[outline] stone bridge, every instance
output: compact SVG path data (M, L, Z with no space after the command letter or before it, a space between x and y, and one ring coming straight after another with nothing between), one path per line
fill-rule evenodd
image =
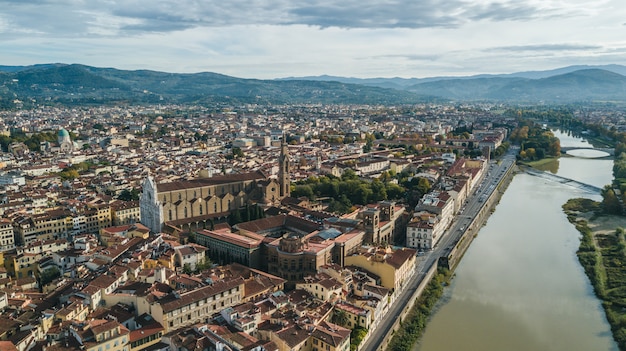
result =
M586 149L600 151L608 153L610 156L614 156L615 154L615 149L613 148L594 148L576 147L561 147L561 152L564 153L571 150L577 150L579 149L588 150Z

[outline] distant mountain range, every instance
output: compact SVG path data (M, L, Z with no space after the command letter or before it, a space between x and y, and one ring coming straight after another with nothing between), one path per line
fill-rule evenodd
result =
M333 81L345 83L381 87L413 92L422 95L433 96L445 99L467 101L485 101L566 103L571 102L600 101L626 101L626 66L618 65L603 65L599 66L577 65L552 70L519 72L510 74L491 75L485 74L461 77L399 78L350 78L329 76L291 77L284 79L291 80Z
M30 66L0 66L0 108L11 108L15 100L31 103L94 104L111 103L243 103L275 104L290 103L399 104L435 101L496 101L516 103L558 103L604 101L626 102L626 66L616 65L592 66L571 66L549 71L536 71L499 75L480 75L463 77L403 78L376 78L364 79L326 76L290 78L271 80L243 79L209 72L189 74L169 73L145 70L131 71L72 64L43 64Z
M291 81L244 79L213 73L178 74L145 70L131 71L108 68L99 68L81 65L47 64L32 66L0 66L0 103L17 99L27 103L31 101L68 104L137 103L256 103L260 104L305 103L389 104L398 104L422 102L427 100L411 92L335 82L297 80Z

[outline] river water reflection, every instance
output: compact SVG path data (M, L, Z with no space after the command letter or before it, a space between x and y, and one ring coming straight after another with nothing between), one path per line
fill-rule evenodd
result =
M575 255L579 242L579 234L567 220L560 206L571 197L590 197L598 200L599 196L584 193L577 189L525 174L517 174L488 222L481 230L459 265L451 285L446 291L441 305L430 321L421 342L415 349L421 351L455 350L506 351L552 350L559 351L617 350L601 307ZM601 187L611 181L612 160L597 160L568 157L559 159L557 174ZM563 146L582 146L567 144L567 137L557 132Z

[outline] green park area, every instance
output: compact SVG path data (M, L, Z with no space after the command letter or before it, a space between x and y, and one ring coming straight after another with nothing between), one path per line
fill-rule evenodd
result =
M570 199L563 207L571 223L575 225L582 236L577 256L592 284L597 297L601 300L608 321L611 326L612 334L618 345L620 350L626 350L626 241L623 230L626 226L626 217L617 215L597 215L601 209L601 204L588 199Z

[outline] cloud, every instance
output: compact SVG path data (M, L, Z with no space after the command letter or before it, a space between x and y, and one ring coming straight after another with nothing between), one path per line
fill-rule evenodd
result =
M293 16L293 23L304 24L325 27L360 28L414 28L437 27L456 27L463 22L462 17L454 15L463 6L462 2L454 0L446 1L431 0L419 1L389 1L385 2L372 0L347 0L345 1L319 1L313 4L294 8L290 12Z
M529 20L556 15L556 14L551 11L535 6L531 6L527 4L514 2L516 3L499 3L477 4L467 9L464 14L470 19L478 21L482 20L499 21L516 21Z
M439 54L389 54L385 55L370 56L363 59L368 59L372 58L377 59L401 59L409 61L434 61L439 59L443 56Z
M602 46L594 45L572 44L538 44L536 45L505 46L502 47L490 48L482 51L491 52L501 52L505 51L526 52L549 52L558 51L556 52L565 51L582 51L595 50L602 49Z
M170 32L199 27L217 27L239 25L273 25L282 26L299 24L327 28L456 28L469 21L487 21L531 20L548 16L571 15L568 9L550 9L542 2L528 4L510 0L505 1L429 0L342 0L312 0L305 3L286 0L231 0L227 1L203 0L68 0L61 1L45 0L26 1L15 0L0 0L3 12L11 14L10 19L16 28L29 29L46 34L60 34L68 36L93 35L132 35L138 32ZM93 30L94 23L108 23L110 27Z

